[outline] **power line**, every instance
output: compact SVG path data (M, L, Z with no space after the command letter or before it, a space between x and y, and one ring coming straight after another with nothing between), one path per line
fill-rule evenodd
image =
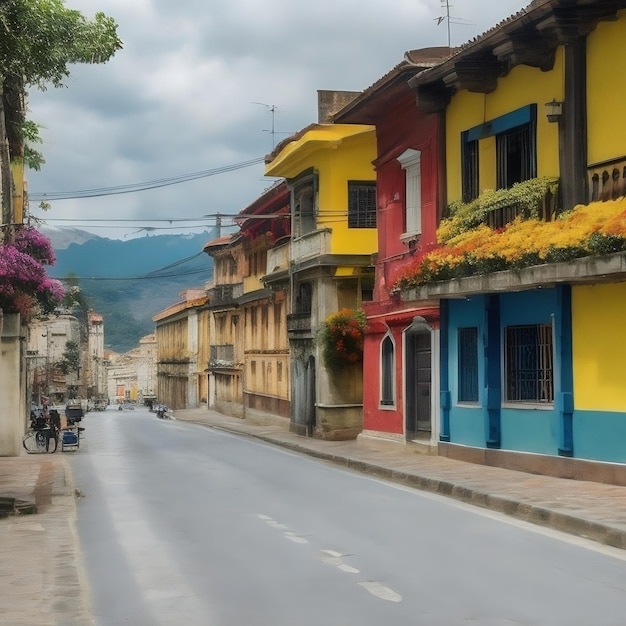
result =
M98 197L123 194L159 188L199 179L241 169L264 162L265 157L258 157L248 161L213 169L173 177L158 179L146 182L73 191L61 192L35 192L29 193L29 199L36 202L85 198Z

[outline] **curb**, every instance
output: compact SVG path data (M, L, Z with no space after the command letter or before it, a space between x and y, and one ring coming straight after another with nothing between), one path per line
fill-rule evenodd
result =
M308 448L304 446L265 435L248 432L222 425L211 425L198 421L194 423L240 435L245 435L300 453L360 472L414 488L452 498L462 502L507 515L523 521L542 526L599 543L621 549L626 549L626 531L603 523L584 519L530 503L526 503L447 481L409 473L360 460Z

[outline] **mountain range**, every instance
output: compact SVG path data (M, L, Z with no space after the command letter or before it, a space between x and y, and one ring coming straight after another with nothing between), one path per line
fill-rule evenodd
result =
M41 231L50 239L57 258L55 265L48 269L49 276L60 279L73 275L77 277L81 289L92 309L103 316L105 347L118 352L125 352L137 346L140 338L154 331L152 316L179 300L179 294L187 288L202 287L213 277L213 259L201 251L205 243L218 235L214 229L195 234L153 235L125 240L110 239L74 228L67 229L41 227Z

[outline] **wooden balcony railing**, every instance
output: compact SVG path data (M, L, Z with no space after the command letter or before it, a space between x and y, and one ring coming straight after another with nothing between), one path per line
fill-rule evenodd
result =
M588 167L589 188L589 197L590 201L605 201L619 198L626 195L626 155L621 157L603 162L594 164Z

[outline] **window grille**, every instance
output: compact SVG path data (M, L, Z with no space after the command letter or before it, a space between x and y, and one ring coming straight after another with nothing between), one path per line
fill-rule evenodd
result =
M478 140L463 141L462 158L462 184L463 202L469 202L477 198L479 194L479 163Z
M458 332L458 402L478 402L478 329L474 327L471 328L460 328Z
M512 326L506 328L505 341L505 350L506 400L512 402L527 402L550 403L554 402L553 365L553 341L552 326L548 324L536 325Z
M348 189L349 200L348 207L348 224L349 228L376 228L376 184L367 182L348 182Z

